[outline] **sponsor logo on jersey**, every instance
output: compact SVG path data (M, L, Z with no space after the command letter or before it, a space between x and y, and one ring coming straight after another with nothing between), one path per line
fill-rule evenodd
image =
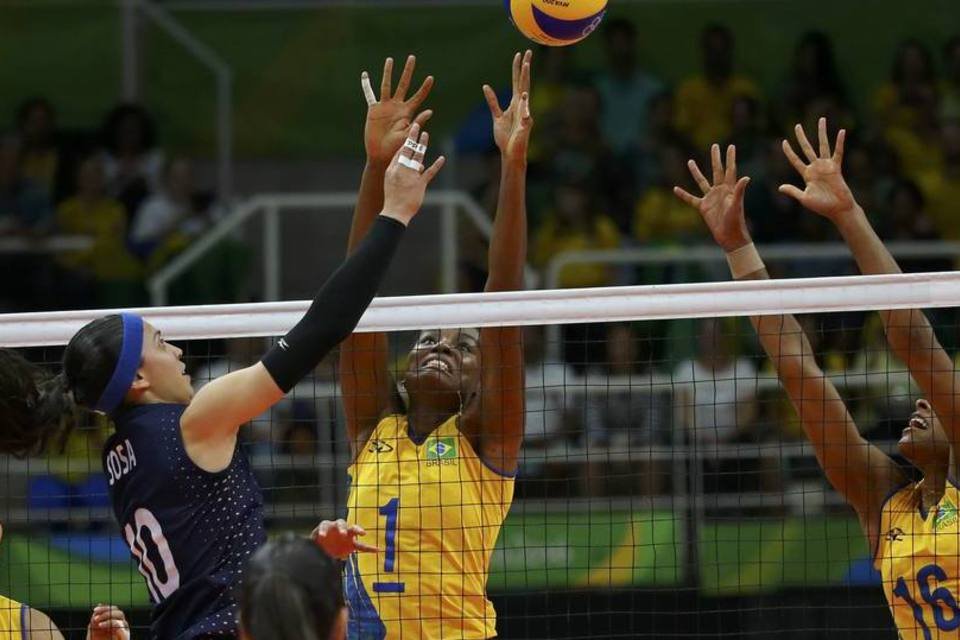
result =
M898 527L894 527L888 531L885 535L886 540L890 542L896 542L904 540L904 531Z
M432 439L428 444L426 451L427 466L442 465L451 465L456 464L457 454L457 443L455 437L438 437Z
M938 508L934 521L934 527L935 531L939 531L946 527L956 523L958 520L958 509L948 497Z
M368 449L369 452L378 454L385 453L393 451L393 447L387 442L383 440L379 439L375 439L370 442Z

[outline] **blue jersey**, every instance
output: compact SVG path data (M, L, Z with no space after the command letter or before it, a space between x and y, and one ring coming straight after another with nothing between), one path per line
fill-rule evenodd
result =
M196 466L187 455L181 434L180 419L186 406L171 404L150 404L123 409L116 417L116 430L104 447L103 460L115 516L155 605L152 618L151 637L166 640L184 640L209 637L236 637L238 584L247 558L266 541L262 493L244 454L237 448L229 466L219 473L209 473Z

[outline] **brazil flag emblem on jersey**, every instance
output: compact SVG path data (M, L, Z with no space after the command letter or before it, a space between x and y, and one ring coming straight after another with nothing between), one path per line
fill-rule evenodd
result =
M934 524L935 531L940 531L941 529L957 522L958 518L958 509L949 499L945 499L943 503L939 506L935 517Z
M455 464L457 457L457 445L456 438L452 437L438 437L432 439L427 446L426 455L428 465L443 464Z

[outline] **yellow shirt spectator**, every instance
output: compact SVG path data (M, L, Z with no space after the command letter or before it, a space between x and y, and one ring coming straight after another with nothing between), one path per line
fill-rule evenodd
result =
M61 261L68 267L88 270L99 279L106 280L133 279L140 275L140 264L129 254L125 246L126 226L126 215L121 204L107 197L102 197L92 201L74 197L65 201L58 207L57 220L60 230L65 233L92 237L94 245L89 249L64 255Z
M614 249L619 247L621 239L620 234L614 221L605 215L596 215L582 225L577 227L562 224L554 213L546 217L539 230L535 233L533 256L534 264L544 268L553 257L562 252L580 250ZM565 288L573 288L606 286L612 283L613 277L610 266L602 264L578 263L565 266L560 272L558 286Z
M960 225L958 225L958 206L960 206L960 174L954 171L935 170L924 173L918 177L918 185L923 193L926 200L926 209L936 228L938 235L945 240L960 240Z
M703 224L697 211L679 200L671 191L662 187L652 187L646 191L637 204L633 222L633 233L635 238L643 243L660 242L670 243L683 240L693 236L703 236Z
M760 92L752 81L740 75L732 75L721 84L712 83L703 76L694 77L683 82L676 91L676 128L683 133L700 149L706 149L711 143L726 141L731 134L733 105L736 99L743 96L747 97L760 98Z

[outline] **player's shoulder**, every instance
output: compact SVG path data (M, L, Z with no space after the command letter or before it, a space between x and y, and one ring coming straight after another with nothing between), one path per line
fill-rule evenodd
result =
M32 640L64 640L64 636L51 618L41 611L26 606L24 635Z

